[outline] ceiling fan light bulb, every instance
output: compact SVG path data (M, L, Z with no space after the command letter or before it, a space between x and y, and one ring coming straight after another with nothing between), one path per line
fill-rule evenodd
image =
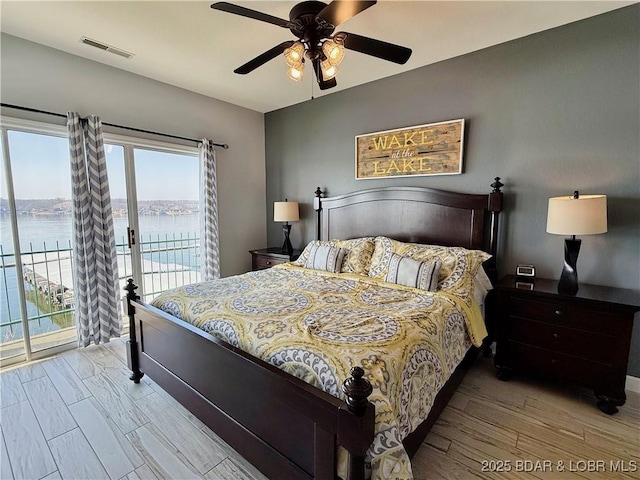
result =
M295 42L292 46L284 50L284 57L286 62L288 66L292 67L297 65L303 60L304 50L304 45L300 42Z
M322 49L326 57L328 62L336 66L341 63L344 58L345 50L344 45L340 44L330 39L323 44Z
M336 76L338 72L338 68L327 60L321 62L321 70L323 75L323 79L326 81L331 79L335 77Z
M299 62L299 65L295 65L290 67L287 72L288 77L293 80L297 82L298 82L302 81L303 77L303 66L302 62Z

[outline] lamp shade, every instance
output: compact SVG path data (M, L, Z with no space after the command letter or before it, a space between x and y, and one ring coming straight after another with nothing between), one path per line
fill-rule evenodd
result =
M546 231L551 234L570 235L575 235L598 234L607 232L607 206L606 195L581 195L576 198L569 196L553 197L549 199Z
M299 210L297 202L290 202L286 201L284 202L274 202L274 222L282 222L299 221Z

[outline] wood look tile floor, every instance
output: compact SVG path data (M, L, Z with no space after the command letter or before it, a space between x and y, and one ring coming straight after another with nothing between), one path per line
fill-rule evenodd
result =
M138 386L128 380L124 339L116 339L109 344L70 351L45 360L0 371L0 479L157 479L264 480L264 476L229 447L213 432L146 376ZM448 479L640 479L640 394L628 392L627 404L615 416L606 416L595 407L595 399L589 391L574 387L549 384L528 378L516 378L506 383L496 379L491 360L483 357L476 362L412 461L415 480Z

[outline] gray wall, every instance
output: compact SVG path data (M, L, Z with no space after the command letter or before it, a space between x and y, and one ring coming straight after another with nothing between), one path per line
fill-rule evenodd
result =
M501 176L505 184L506 210L503 220L504 249L499 262L501 273L512 273L518 263L534 263L540 277L559 278L563 259L563 237L545 233L547 198L575 191L608 195L609 233L583 237L578 267L581 282L640 289L640 6L636 5L520 39L266 114L267 224L269 245L281 244L281 228L272 222L272 202L285 198L306 203L300 207L304 220L293 225L292 242L300 248L314 237L312 198L315 187L320 185L332 196L353 190L388 185L413 185L485 194L494 176ZM463 175L356 181L354 177L354 135L459 118L466 119L467 134ZM636 317L630 374L640 376L640 326Z
M1 102L63 113L73 109L83 115L94 114L106 122L124 125L191 138L210 138L219 143L229 143L230 150L217 149L221 266L222 276L244 272L250 269L251 261L248 250L266 245L265 211L263 207L265 198L264 118L263 114L204 96L8 35L1 36ZM59 123L60 119L47 116L35 117L16 110L3 109L3 115ZM116 129L115 133L130 135L131 132ZM151 137L165 142L163 137Z

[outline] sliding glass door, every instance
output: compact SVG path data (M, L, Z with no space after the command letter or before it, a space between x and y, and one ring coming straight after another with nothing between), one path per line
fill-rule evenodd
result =
M199 173L198 160L195 149L171 151L137 147L129 144L115 145L105 146L116 238L119 272L123 288L128 278L132 278L139 287L138 293L144 301L148 301L167 289L199 281Z
M71 258L71 189L68 140L64 137L48 134L8 130L3 137L7 143L3 147L6 160L4 181L5 185L11 184L11 195L2 196L2 201L8 205L1 215L3 271L2 276L6 300L3 304L0 325L2 332L1 358L13 356L25 349L31 353L76 341L76 331L73 321L73 278Z
M199 281L199 172L198 159L195 153L190 155L178 152L163 152L155 150L135 148L133 154L135 165L135 187L137 203L137 213L138 233L136 237L140 258L140 275L138 279L142 288L143 300L148 301L167 289Z
M69 148L65 128L17 121L18 127L7 127L4 118L1 130L2 166L0 181L0 360L3 364L44 356L63 348L72 347L77 342L76 329L73 318L74 304L72 250L72 216ZM166 289L199 280L198 199L198 162L196 149L105 134L105 148L115 231L120 285L122 289L129 277L134 279L144 300L149 300ZM128 322L123 318L126 333Z

